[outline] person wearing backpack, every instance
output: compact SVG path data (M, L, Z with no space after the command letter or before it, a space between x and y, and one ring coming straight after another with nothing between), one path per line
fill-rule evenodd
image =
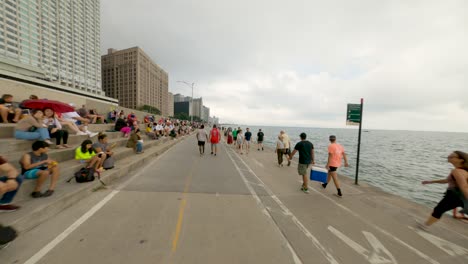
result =
M217 155L217 144L219 143L220 139L220 133L218 129L217 128L216 124L215 124L210 132L209 141L210 139L211 147L211 154L215 156Z

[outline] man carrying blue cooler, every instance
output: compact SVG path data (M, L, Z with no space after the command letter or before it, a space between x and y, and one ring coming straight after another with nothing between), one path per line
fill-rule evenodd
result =
M322 188L326 188L331 177L334 183L337 190L337 195L342 198L342 194L339 181L338 180L337 170L341 165L341 160L344 159L345 163L345 167L349 166L346 154L344 148L340 144L336 143L336 136L332 135L329 137L330 143L328 150L328 159L326 167L328 171L327 183L322 184Z
M306 139L306 133L301 133L300 135L301 141L296 144L293 152L289 156L289 160L292 159L296 152L300 152L299 153L298 174L302 176L303 180L303 184L300 190L305 193L309 193L308 186L308 179L307 174L308 168L311 164L315 164L315 160L314 149L313 144Z

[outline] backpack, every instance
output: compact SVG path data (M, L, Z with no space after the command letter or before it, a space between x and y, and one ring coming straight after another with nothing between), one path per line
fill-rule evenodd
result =
M17 237L17 233L16 230L11 227L7 226L4 226L0 225L0 248L1 250L2 246L12 241Z
M110 169L114 168L115 164L115 161L113 157L111 156L112 157L108 157L103 163L103 168L107 170Z
M82 168L74 174L74 177L77 183L90 182L95 180L95 178L94 174L95 170L92 168L88 168L84 167ZM70 179L69 182L71 179L70 177Z

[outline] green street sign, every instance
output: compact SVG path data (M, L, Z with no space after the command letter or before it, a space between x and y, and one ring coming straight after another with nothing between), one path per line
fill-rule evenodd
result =
M359 124L361 121L361 105L359 104L348 104L347 107L347 115L346 124L349 125L359 125Z

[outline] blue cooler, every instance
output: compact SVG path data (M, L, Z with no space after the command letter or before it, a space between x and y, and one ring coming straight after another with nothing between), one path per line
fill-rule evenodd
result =
M321 168L313 166L310 173L310 180L315 181L321 182L323 183L327 183L327 178L328 172L325 168Z

